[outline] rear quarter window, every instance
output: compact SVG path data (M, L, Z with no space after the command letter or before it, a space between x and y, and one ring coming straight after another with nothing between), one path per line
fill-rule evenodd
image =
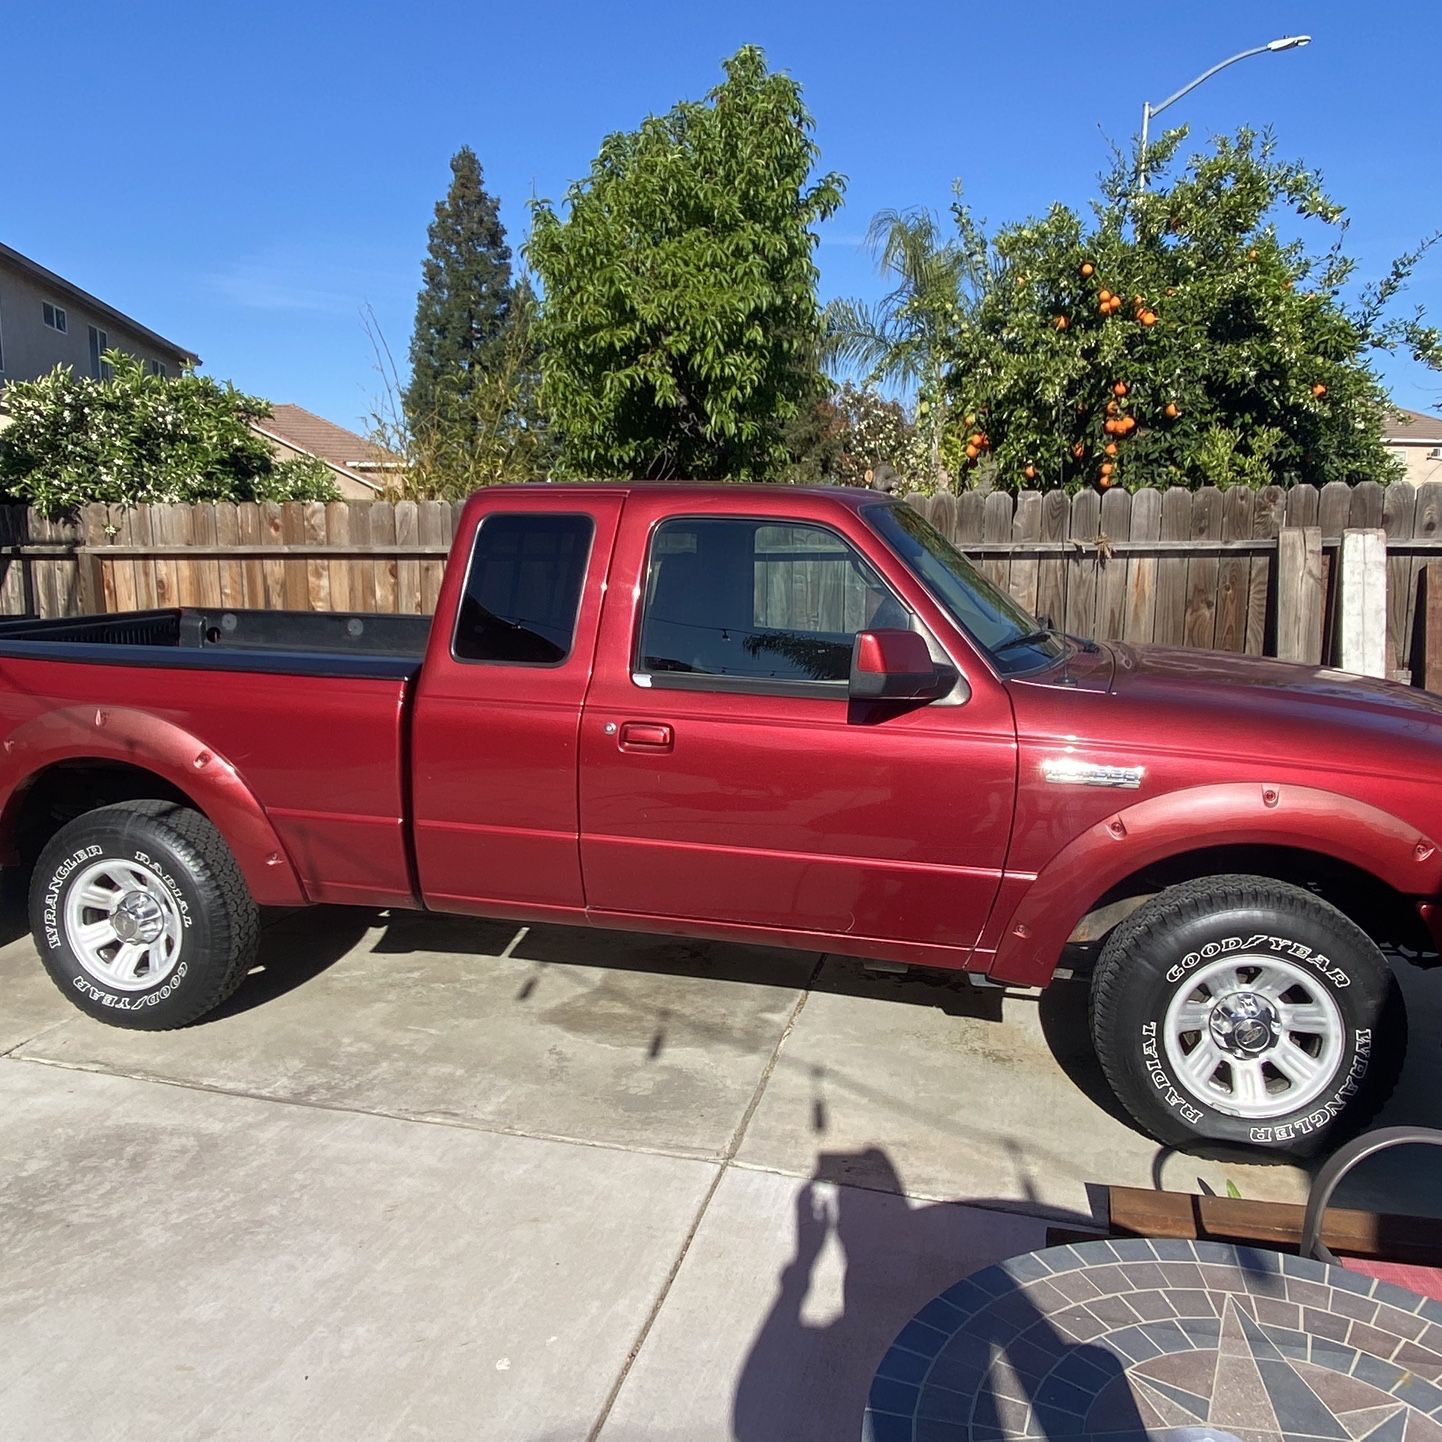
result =
M485 517L476 532L451 648L457 660L494 664L552 666L563 664L571 654L582 589L594 533L593 519L584 516L547 513L501 513Z

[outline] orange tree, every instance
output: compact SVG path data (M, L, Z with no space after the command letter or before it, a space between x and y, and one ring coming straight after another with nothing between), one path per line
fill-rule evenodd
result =
M1187 132L1176 129L1148 150L1152 189L1138 195L1133 164L1119 155L1088 223L1067 207L1055 205L1043 218L1006 226L988 238L962 202L952 207L964 247L986 259L948 368L951 422L945 448L947 467L964 487L985 476L1004 488L1263 484L1391 479L1399 469L1380 443L1387 396L1371 361L1379 351L1405 350L1425 364L1442 370L1442 337L1416 313L1402 318L1390 313L1413 265L1435 236L1396 261L1384 279L1357 290L1351 284L1355 264L1340 249L1347 223L1313 171L1275 159L1271 138L1244 130L1189 160L1173 180L1167 172ZM1320 251L1278 233L1278 221L1290 211L1292 231L1308 225L1332 232L1332 244Z

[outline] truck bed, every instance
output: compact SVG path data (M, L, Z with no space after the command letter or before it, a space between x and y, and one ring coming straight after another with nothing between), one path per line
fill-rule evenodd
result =
M247 610L213 610L185 607L78 617L0 621L0 657L116 665L291 674L410 679L420 669L432 618L423 615Z

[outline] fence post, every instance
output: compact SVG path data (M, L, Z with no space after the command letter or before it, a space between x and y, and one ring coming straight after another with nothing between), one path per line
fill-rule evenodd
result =
M1411 653L1411 663L1415 681L1431 693L1442 693L1442 562L1429 562L1418 568L1418 585Z
M1322 536L1320 527L1281 527L1278 535L1276 656L1281 659L1316 665L1321 663L1323 630Z
M96 549L107 542L106 527L108 519L108 508L91 502L80 509L79 544L84 549L78 556L78 597L81 614L98 614L106 611L104 587L103 562Z
M1342 670L1379 678L1386 676L1386 535L1382 529L1347 529L1342 532L1337 596L1336 663Z

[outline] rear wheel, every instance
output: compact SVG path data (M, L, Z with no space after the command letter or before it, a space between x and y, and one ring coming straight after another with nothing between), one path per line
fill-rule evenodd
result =
M1092 986L1092 1038L1108 1081L1132 1117L1155 1139L1182 1148L1207 1143L1242 1144L1290 1157L1305 1157L1360 1126L1392 1091L1407 1045L1405 1010L1389 964L1370 938L1334 907L1299 887L1255 877L1223 875L1169 888L1140 908L1114 931L1099 958Z
M100 808L78 817L54 836L41 855L32 880L30 904L32 931L42 959L56 985L82 1010L109 1024L135 1029L166 1029L185 1025L208 1013L235 990L253 961L258 940L258 912L234 858L215 827L202 815L170 802L136 801Z

